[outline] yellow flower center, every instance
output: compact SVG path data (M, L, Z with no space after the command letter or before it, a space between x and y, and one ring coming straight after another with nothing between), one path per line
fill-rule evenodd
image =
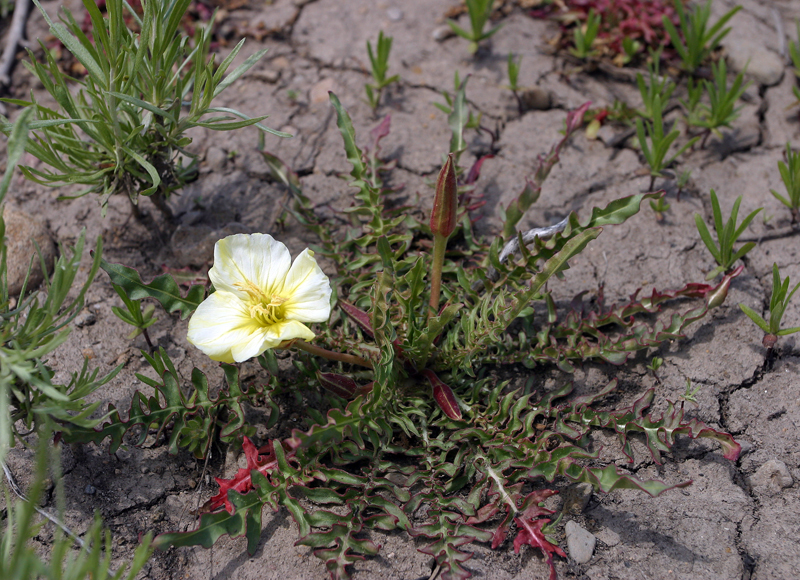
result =
M242 284L235 284L236 287L248 294L250 299L249 310L251 317L255 320L262 326L270 326L278 323L284 316L284 310L283 305L288 299L275 294L267 294L251 282L248 281Z

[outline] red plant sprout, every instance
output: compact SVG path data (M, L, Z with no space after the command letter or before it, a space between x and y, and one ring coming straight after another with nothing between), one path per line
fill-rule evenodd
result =
M562 33L559 44L559 48L566 48L573 36L568 32L575 26L580 26L587 21L590 10L600 16L600 29L593 47L602 54L613 58L626 54L623 45L623 40L628 39L639 42L645 51L649 48L667 47L671 42L663 24L663 16L668 17L676 26L680 23L672 0L564 0L558 5L554 3L546 7L530 11L530 16L537 18L551 18L559 21Z

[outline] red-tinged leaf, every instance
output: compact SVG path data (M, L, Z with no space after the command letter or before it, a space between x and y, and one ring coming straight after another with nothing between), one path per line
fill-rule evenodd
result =
M372 327L370 315L354 306L340 299L339 304L342 309L359 327L364 332L374 339L374 331Z
M426 369L421 372L430 382L433 392L434 399L442 410L450 419L457 420L461 420L462 416L455 396L451 388L446 384L431 370Z
M566 125L568 135L581 127L583 123L583 119L585 114L591 105L591 101L585 103L577 109L571 111L567 114Z
M518 527L519 531L514 541L514 547L515 553L518 553L522 546L526 544L532 547L540 549L544 555L550 568L549 580L557 580L557 575L553 560L553 552L566 559L566 554L558 546L551 543L547 540L540 529L551 520L545 518L541 519L531 520L525 517L517 517L514 520Z
M486 160L494 157L494 155L484 155L476 160L470 169L467 176L465 183L466 185L470 185L476 182L479 178L482 165Z
M370 131L370 135L372 139L375 149L377 150L380 140L390 134L391 115L386 115L380 123Z
M233 490L243 495L253 488L251 473L254 469L265 475L277 468L277 463L272 442L261 449L269 452L261 456L249 438L245 436L243 442L243 448L247 464L246 468L240 468L234 478L228 480L220 478L215 478L220 488L218 494L209 499L200 509L200 513L214 512L224 506L229 513L233 513L233 508L228 497L228 491Z
M725 276L720 284L709 293L707 297L707 303L709 308L714 308L720 306L726 299L731 280L742 272L744 266L741 265Z
M359 385L350 377L334 373L325 373L317 372L317 377L322 387L336 395L343 398L348 399L354 398L359 391Z

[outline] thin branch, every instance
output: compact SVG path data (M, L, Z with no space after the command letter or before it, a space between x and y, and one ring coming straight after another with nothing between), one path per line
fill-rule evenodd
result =
M57 526L78 544L82 548L86 549L84 540L71 531L68 527L57 518L34 504L34 509L41 515ZM28 497L24 494L18 484L14 475L4 461L0 461L1 465L10 488L21 500L28 503L32 503Z
M565 229L569 219L569 215L558 223L551 226L536 228L527 231L522 234L522 238L523 242L526 246L531 243L537 238L545 239L551 237ZM506 243L499 255L499 262L504 263L513 254L519 250L519 245L518 238L514 237ZM498 272L494 267L490 267L487 273L487 277L492 281L498 280ZM483 280L476 280L472 285L472 290L480 290L484 287Z
M30 0L15 0L15 7L11 24L9 30L4 51L0 60L0 86L7 87L11 84L10 74L16 60L16 51L24 36L26 22L30 6Z

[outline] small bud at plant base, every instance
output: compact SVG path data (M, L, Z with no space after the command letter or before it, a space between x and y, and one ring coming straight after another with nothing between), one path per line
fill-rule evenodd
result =
M769 333L764 336L762 340L762 344L765 348L770 349L774 348L774 347L777 342L778 336L774 334Z
M707 303L709 308L715 308L723 304L727 296L730 285L733 278L739 272L726 276L720 284L707 295ZM742 269L738 269L740 273Z
M450 236L456 227L456 214L458 198L456 176L454 165L454 154L450 153L437 179L435 197L430 222L431 234L442 236L446 238Z

